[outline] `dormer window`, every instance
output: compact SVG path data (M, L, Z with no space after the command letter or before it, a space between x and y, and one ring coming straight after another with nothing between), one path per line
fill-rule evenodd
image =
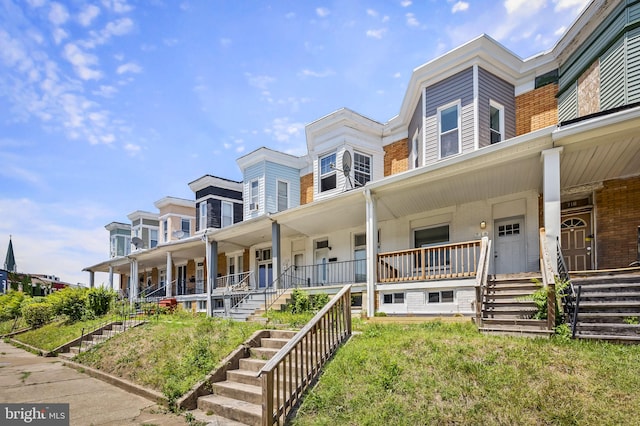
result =
M323 192L335 189L337 186L337 173L335 168L336 162L336 152L333 153L320 158L320 168L319 172L320 176L320 192Z
M289 185L287 181L277 180L277 212L283 211L289 208Z
M207 228L207 203L206 201L202 201L199 206L199 230L203 230Z
M490 124L491 144L500 142L504 140L504 107L501 105L493 101L490 101Z
M459 101L455 103L444 106L438 109L439 143L440 158L443 158L460 153L460 106Z
M229 202L224 202L224 200L221 204L222 212L221 223L222 221L222 227L226 227L232 225L233 223L233 204Z
M252 211L257 211L259 208L259 182L257 179L250 182L250 201L249 210Z
M354 178L357 186L364 186L367 182L371 181L371 156L365 155L354 151L354 161L353 165L354 171Z
M184 232L183 237L187 237L190 236L190 220L188 219L183 219L185 218L181 219L181 230Z
M152 248L157 247L158 243L158 230L156 229L150 229L149 238L149 248Z

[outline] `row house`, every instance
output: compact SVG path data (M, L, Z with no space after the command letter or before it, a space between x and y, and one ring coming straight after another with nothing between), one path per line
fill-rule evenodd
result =
M248 294L261 294L266 302L272 289L303 286L313 291L335 292L342 284L352 284L356 302L369 314L473 315L480 253L489 247L488 274L498 275L540 272L540 227L546 228L545 243L555 255L560 246L571 271L627 267L640 259L640 83L638 69L640 2L593 0L551 50L524 60L484 34L414 69L398 114L382 124L348 109L338 110L306 125L307 155L297 157L263 147L236 160L244 181L235 182L208 175L189 184L196 197L191 214L198 218L194 235L177 240L162 240L152 248L150 234L140 234L146 247L128 254L116 246L116 257L87 268L88 272L109 271L122 275L121 283L138 295L142 265L153 259L166 265L165 296L176 296L175 277L195 277L195 294L183 299L185 306L213 313L235 307ZM151 217L131 216L132 239L138 223ZM186 273L176 270L186 261Z

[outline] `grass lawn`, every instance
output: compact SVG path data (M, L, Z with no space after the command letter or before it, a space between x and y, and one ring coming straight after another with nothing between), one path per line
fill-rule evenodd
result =
M640 346L617 345L597 342L532 339L480 335L472 324L446 324L435 322L415 325L364 325L362 334L356 335L340 350L326 368L319 382L306 396L293 423L297 425L383 425L468 424L538 425L543 424L637 424L640 417Z
M49 351L81 336L84 327L85 332L92 331L107 320L107 316L91 320L81 321L69 324L62 320L52 322L40 328L34 329L24 333L13 336L14 339L38 348Z
M17 321L13 319L5 321L0 321L0 336L10 333L27 327L26 323L22 317L18 317Z
M196 316L186 313L171 315L161 315L158 319L119 335L92 349L77 356L75 360L84 364L162 392L172 402L185 393L215 367L220 361L258 329L265 328L259 324Z

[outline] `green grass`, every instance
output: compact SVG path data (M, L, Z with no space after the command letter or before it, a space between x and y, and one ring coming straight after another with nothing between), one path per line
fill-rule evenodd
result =
M640 413L640 347L593 342L515 338L480 335L472 324L446 324L436 322L416 325L362 325L363 333L355 336L342 348L328 365L316 387L306 395L293 425L380 425L469 424L499 425L580 424L637 424Z
M90 350L79 355L74 359L86 365L126 379L161 392L168 398L170 402L187 392L194 384L201 380L224 358L239 345L250 337L253 332L264 327L259 324L210 318L183 313L174 315L161 315L159 319L121 334Z
M0 321L0 335L10 334L12 331L16 331L27 327L26 323L22 317L19 317L17 321L13 319L5 321Z
M80 321L73 323L68 323L62 320L52 322L40 328L34 329L15 336L14 339L37 348L48 351L52 350L81 336L84 327L85 332L93 330L106 321L107 317L100 318L84 321Z

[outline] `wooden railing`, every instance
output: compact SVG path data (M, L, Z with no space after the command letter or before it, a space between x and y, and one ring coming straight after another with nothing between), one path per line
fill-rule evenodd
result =
M383 283L415 281L422 281L436 279L471 277L476 276L481 246L481 240L448 244L378 254L377 268L378 282Z
M253 271L249 271L233 274L231 274L216 278L216 288L226 288L231 291L248 291L251 287L251 280L253 276Z
M347 285L291 340L263 367L259 374L262 381L262 425L284 424L287 416L301 398L303 393L314 381L318 377L323 366L335 352L339 346L351 336L351 285Z
M479 257L478 268L476 276L476 326L482 326L482 310L485 299L487 285L489 265L489 261L491 257L491 240L484 236L481 241L481 248Z

